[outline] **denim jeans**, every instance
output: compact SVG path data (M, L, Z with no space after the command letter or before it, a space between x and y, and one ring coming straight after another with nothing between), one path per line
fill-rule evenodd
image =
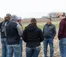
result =
M21 38L20 41L21 53L20 51L21 57L22 57L23 47L23 40Z
M61 57L66 57L66 38L64 38L59 41L60 53Z
M20 45L7 45L7 57L13 57L13 53L14 55L14 57L20 57L20 52L21 50Z
M30 48L26 47L26 57L38 57L40 51L40 47L32 48Z
M2 57L6 57L7 51L6 39L7 38L3 38L1 39L2 47Z
M49 43L50 49L50 57L53 57L54 51L53 42L53 38L47 38L49 39L44 39L44 43L43 41L44 47L44 57L49 57L47 55L47 51L48 45Z

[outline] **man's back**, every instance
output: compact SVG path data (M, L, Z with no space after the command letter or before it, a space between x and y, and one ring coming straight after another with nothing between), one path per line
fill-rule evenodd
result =
M17 29L17 23L12 21L10 21L8 25L6 27L6 31L7 35L6 33L7 37L7 43L10 44L19 44L20 35L19 37Z
M27 43L27 47L29 47L33 48L39 46L41 41L43 41L43 36L42 32L37 26L33 24L29 24L25 29L23 35L23 40Z

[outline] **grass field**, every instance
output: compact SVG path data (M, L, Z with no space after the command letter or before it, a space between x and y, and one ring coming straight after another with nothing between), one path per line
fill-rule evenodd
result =
M43 28L46 23L40 23L42 22L38 23L37 22L37 26L42 30L43 30ZM55 22L51 22L56 26L57 29L59 26L59 21ZM24 25L23 23L23 28L25 28L28 24L29 23L25 23Z

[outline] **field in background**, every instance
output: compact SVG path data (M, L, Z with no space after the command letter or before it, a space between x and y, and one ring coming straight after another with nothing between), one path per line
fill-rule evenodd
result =
M37 26L41 29L43 30L43 28L46 23L45 21L44 23L42 22L38 23L37 22ZM51 22L56 26L57 29L59 26L59 21L57 21L53 22L55 21ZM30 23L23 23L23 30L26 26Z

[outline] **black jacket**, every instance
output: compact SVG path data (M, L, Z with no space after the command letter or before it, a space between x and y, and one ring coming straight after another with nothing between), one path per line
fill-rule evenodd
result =
M6 38L5 31L6 27L5 23L7 23L8 25L9 21L4 21L0 23L0 26L1 38Z
M43 40L43 34L41 30L34 24L29 24L25 29L23 33L23 39L26 43L26 46L32 48L36 48L34 47L40 46L40 42L44 41Z
M17 23L15 22L10 21L8 25L6 27L6 33L7 39L6 40L8 45L10 45L19 44L20 38L20 37L17 30Z

